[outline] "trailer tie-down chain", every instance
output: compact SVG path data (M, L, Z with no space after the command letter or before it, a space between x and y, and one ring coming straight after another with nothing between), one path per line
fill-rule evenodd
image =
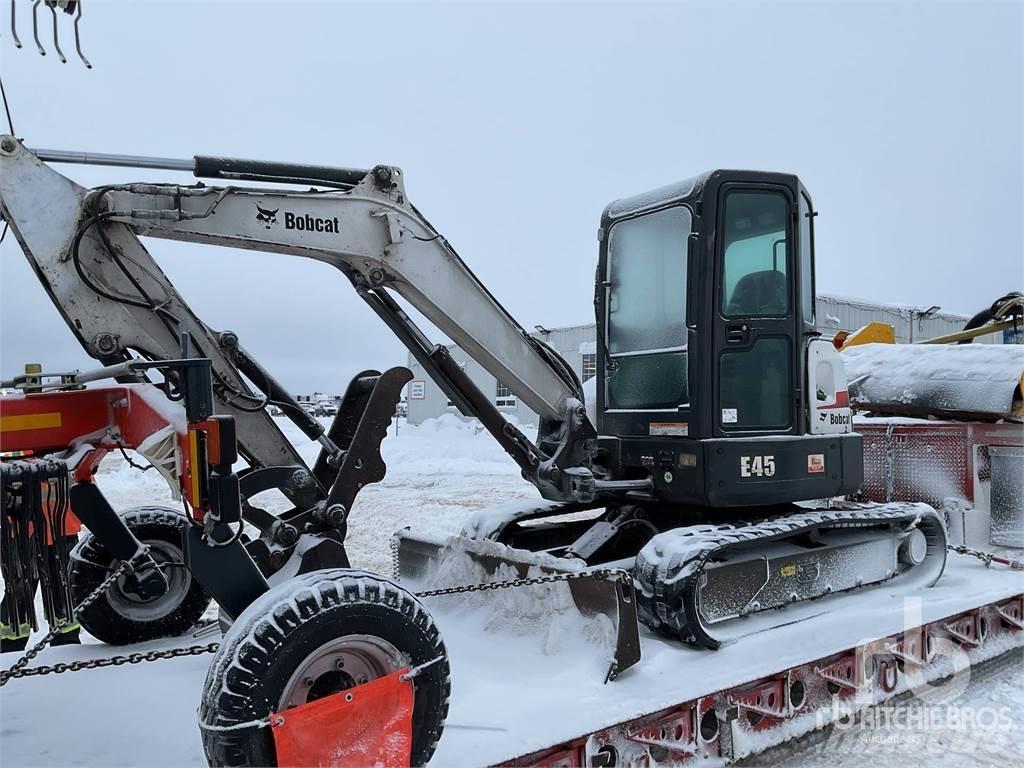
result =
M596 568L586 570L551 573L538 576L518 578L493 582L485 582L469 585L448 587L416 592L415 595L420 598L521 587L584 579L600 581L622 582L632 578L628 571L620 568ZM392 560L392 580L401 585L401 576L399 560L399 546L397 538L393 537L390 544Z
M487 582L469 585L449 587L417 592L416 596L420 598L495 590L579 580L586 580L619 582L629 578L629 574L623 569L594 569L580 571L564 572L492 582Z
M33 646L8 669L0 672L0 688L12 679L70 672L166 659L215 653L220 643L213 643L108 657L29 667L26 666L71 622L64 620L53 626L41 640ZM99 586L76 606L73 611L74 616L97 601L122 575L133 569L132 561L125 560L109 574Z
M0 688L12 679L70 672L215 653L220 648L217 642L138 653L31 667L26 667L54 638L68 622L65 621L55 626L35 645L26 652L10 669L0 672ZM618 581L630 577L623 569L597 569L559 573L427 590L415 594L421 598L497 590L572 581L584 579ZM989 567L994 562L1007 565L1013 570L1024 570L1024 561L1000 558L992 553L968 548L962 545L948 545L948 550L958 554L974 557ZM126 560L74 609L75 614L94 603L117 579L132 567Z
M3 682L6 683L8 679L38 676L55 673L74 672L83 670L125 665L166 659L215 653L219 647L219 643L214 642L206 645L198 645L123 655L48 665L37 666L1 673L4 677Z
M27 670L24 668L70 623L70 619L63 619L51 627L45 636L37 643L31 647L7 670L0 672L0 687L6 684L10 679L44 673ZM78 604L73 609L72 616L76 616L83 610L99 599L99 597L123 575L133 568L131 560L123 560L120 565L105 578L98 587Z
M974 557L982 562L986 567L990 567L994 563L1009 566L1011 570L1024 570L1024 559L1010 559L998 556L993 553L969 548L963 545L947 545L948 550L957 554Z
M26 667L53 639L68 622L63 622L52 628L42 640L31 648L8 670L0 671L0 688L12 679L119 666L168 659L216 653L219 647L217 642L94 659L80 660L64 663ZM618 569L599 569L584 571L550 574L493 582L443 588L416 593L418 598L495 590L570 581L580 579L619 581L629 577L625 570ZM91 605L122 575L131 569L131 563L124 561L101 584L74 609L75 614Z

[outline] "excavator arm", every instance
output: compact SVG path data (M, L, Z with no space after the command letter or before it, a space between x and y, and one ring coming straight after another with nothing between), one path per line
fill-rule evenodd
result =
M13 137L0 137L0 210L50 296L88 353L106 364L125 360L134 352L155 360L178 357L183 334L192 340L192 352L212 360L215 397L236 420L240 450L256 467L303 464L266 412L267 402L279 403L306 434L322 443L328 455L339 452L320 424L303 412L280 384L246 352L235 333L210 329L188 306L139 240L139 235L300 256L326 262L343 272L357 292L398 336L463 413L477 417L549 500L591 501L598 489L588 464L596 434L585 413L578 379L562 358L522 328L479 281L446 241L408 200L400 169L381 165L369 171L201 157L188 161L29 150ZM43 160L186 170L205 177L317 185L322 188L303 191L274 188L139 183L85 189L50 168ZM510 424L452 359L444 346L431 343L391 293L403 298L542 417L536 446Z

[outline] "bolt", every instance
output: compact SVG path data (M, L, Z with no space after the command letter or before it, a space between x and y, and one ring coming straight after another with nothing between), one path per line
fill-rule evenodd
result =
M339 657L335 662L335 667L338 669L343 669L345 665L344 659Z
M92 341L93 351L102 356L112 355L118 351L119 347L118 336L108 332L104 332L96 335Z
M358 678L358 682L360 685L364 685L369 682L368 681L368 677L364 675Z
M274 721L274 725L277 726L281 726L285 723L285 719L281 716L277 716Z
M222 347L229 348L234 348L238 346L239 340L237 334L231 331L225 331L219 334L219 342Z
M324 511L324 521L331 525L337 527L343 524L347 518L347 511L344 505L338 504L333 504Z
M6 137L0 143L0 147L3 151L8 153L13 152L16 148L16 142L12 138Z
M292 473L291 480L292 484L297 488L300 489L308 487L312 484L312 476L305 470L299 469Z
M394 187L392 170L385 166L378 166L372 170L375 180L379 189L386 191Z
M383 270L379 269L372 269L369 275L370 282L376 285L382 283L384 280L384 274Z
M295 527L287 524L282 524L276 529L274 537L276 541L285 546L289 546L295 543L298 537L298 532Z
M314 678L308 676L303 679L303 683L305 687L309 688L313 687L315 682Z

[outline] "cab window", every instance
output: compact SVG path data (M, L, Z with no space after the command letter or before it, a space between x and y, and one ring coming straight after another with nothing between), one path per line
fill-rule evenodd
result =
M768 316L785 316L789 308L787 276L787 254L786 225L788 205L786 197L782 193L763 191L730 192L725 199L724 259L723 264L721 305L722 314L727 317Z

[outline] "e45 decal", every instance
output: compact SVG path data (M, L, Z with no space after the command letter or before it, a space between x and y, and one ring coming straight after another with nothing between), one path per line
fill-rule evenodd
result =
M740 456L740 476L743 478L756 477L773 477L776 472L775 455L758 455L754 456Z

